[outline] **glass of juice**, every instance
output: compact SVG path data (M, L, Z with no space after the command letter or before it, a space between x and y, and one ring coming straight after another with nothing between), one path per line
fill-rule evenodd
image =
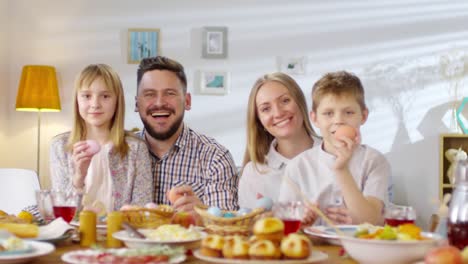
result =
M385 208L385 224L396 227L397 226L404 224L410 223L414 224L414 223L416 219L416 214L414 208L410 206L396 205L392 204Z
M57 218L62 217L66 222L70 222L73 218L76 212L76 210L79 200L79 196L77 192L69 191L63 191L55 190L51 192L54 216Z
M283 222L285 226L284 234L286 235L297 232L300 228L302 219L304 215L305 209L305 205L300 201L292 201L288 202L280 202L274 204L272 210L276 218L280 218Z

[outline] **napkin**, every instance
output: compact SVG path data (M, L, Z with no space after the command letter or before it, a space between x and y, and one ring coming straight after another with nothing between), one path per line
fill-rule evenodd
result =
M70 225L60 217L59 217L48 224L44 226L40 226L39 229L39 234L37 238L35 239L51 239L59 237L63 235L68 231L74 229L74 227Z

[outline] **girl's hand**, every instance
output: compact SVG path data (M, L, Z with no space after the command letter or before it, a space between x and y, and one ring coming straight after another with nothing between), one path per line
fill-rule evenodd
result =
M301 225L306 226L312 225L316 220L318 216L317 215L313 209L311 209L309 205L306 204L306 206L303 219L301 222ZM314 204L313 206L318 206Z
M326 208L325 213L335 224L352 224L352 219L346 207L330 207Z
M88 153L88 149L89 147L86 142L87 141L79 141L73 145L72 157L75 169L74 182L75 183L79 183L84 184L84 180L87 174L88 169L92 158L94 154L92 154ZM75 187L79 187L81 186L77 186Z

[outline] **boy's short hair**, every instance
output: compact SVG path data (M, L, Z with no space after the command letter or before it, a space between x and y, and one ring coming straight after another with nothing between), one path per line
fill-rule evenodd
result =
M360 80L357 76L351 73L344 71L339 71L328 73L321 77L314 85L312 91L312 111L316 111L319 104L323 97L327 95L333 95L338 97L345 96L350 96L354 97L360 106L362 110L368 109L367 108L365 101L364 89Z

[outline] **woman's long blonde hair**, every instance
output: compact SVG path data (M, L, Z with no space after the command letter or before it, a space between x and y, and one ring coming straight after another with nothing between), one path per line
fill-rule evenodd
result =
M114 116L111 120L110 127L110 140L113 144L113 151L120 154L122 158L128 153L129 147L125 139L126 133L124 129L125 102L122 83L117 73L109 66L105 64L91 64L84 68L80 73L75 81L73 99L73 112L74 118L73 125L69 139L68 138L67 150L72 151L74 143L86 139L87 135L85 120L80 116L77 98L80 90L84 87L89 87L97 78L102 78L107 88L116 95L117 99Z
M265 164L265 157L269 150L271 143L274 138L263 126L260 121L256 105L256 97L259 90L266 82L277 82L285 86L291 95L294 101L298 105L304 121L303 126L309 136L316 136L309 119L306 100L303 92L295 80L285 73L278 72L264 75L256 81L250 93L247 112L247 145L243 162L243 168L250 160L255 164Z

